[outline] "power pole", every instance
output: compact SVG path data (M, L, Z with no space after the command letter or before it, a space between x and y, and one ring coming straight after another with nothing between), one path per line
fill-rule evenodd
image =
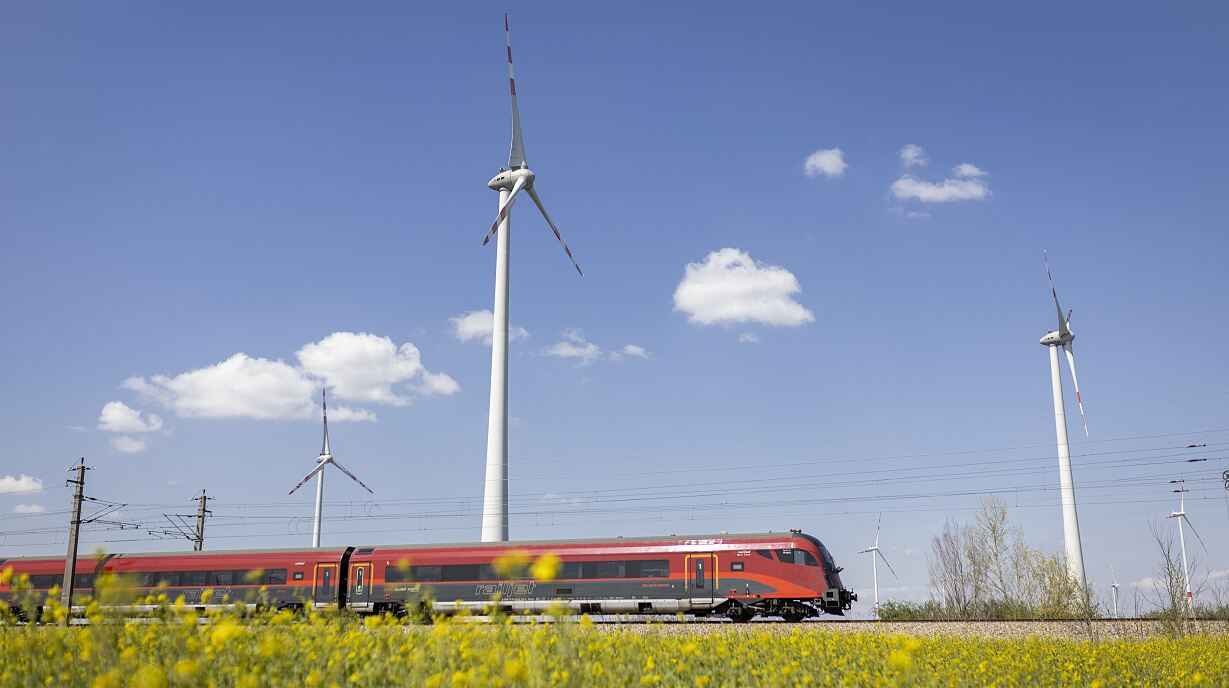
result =
M84 464L84 458L80 458L79 465L68 468L68 472L76 471L76 479L70 479L66 482L75 485L66 560L61 593L61 603L66 612L65 625L70 623L72 604L74 578L78 549L78 542L80 526L82 522L81 513L85 480L85 472L95 468Z
M194 545L194 551L202 551L203 547L206 515L212 514L206 507L209 499L204 488L199 495L192 500L200 502L196 516L196 522L195 535L193 539Z

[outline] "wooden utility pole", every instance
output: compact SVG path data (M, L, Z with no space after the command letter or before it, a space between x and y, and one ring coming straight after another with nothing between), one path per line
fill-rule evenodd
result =
M61 604L66 610L64 625L70 624L76 562L77 560L79 532L82 520L81 513L85 480L85 472L94 468L84 464L84 458L80 458L79 464L66 470L70 472L76 471L76 479L68 479L67 483L75 485L69 533L67 553L61 593Z
M193 539L194 545L194 551L202 551L204 539L205 521L206 515L212 513L206 508L209 498L204 489L194 500L200 502L196 516L196 523L195 534Z

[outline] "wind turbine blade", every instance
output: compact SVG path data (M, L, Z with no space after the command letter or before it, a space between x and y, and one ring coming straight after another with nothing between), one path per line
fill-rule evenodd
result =
M559 242L580 276L584 276L583 272L579 266L572 253L555 225L550 217L538 195L533 188L529 188L528 192L542 214L550 226Z
M874 546L878 549L879 542L879 538L881 522L881 514L877 518L876 530Z
M1060 335L1065 336L1070 332L1068 322L1064 316L1057 296L1048 262L1048 255L1043 250L1043 259L1045 260L1047 276L1051 288L1053 299L1055 304L1058 317Z
M486 246L498 229L499 225L504 221L514 202L517 195L525 185L526 181L526 177L521 177L516 180L505 204L501 207L497 216L490 229L483 240L482 245Z
M864 553L876 551L874 548L868 548L857 552L860 553Z
M309 480L323 469L325 464L324 462L319 464L311 471L297 484L292 489L287 495L291 495L301 487Z
M507 50L508 68L511 98L512 126L512 137L508 162L509 168L516 169L526 165L526 161L522 137L512 59L510 39L510 31L508 23L508 15L505 13L505 27Z
M1206 552L1208 551L1204 542L1197 532L1187 516L1183 512L1181 518L1186 521L1187 526L1190 528Z
M1074 358L1073 350L1071 342L1067 342L1063 346L1070 369L1077 398L1077 402L1085 432L1086 438L1090 438L1078 383Z
M334 459L330 459L327 463L331 463L335 466L359 485L373 495L374 491L366 485L351 472L344 467Z
M878 555L884 562L892 573L894 577L898 579L897 575L886 558L882 553L881 550L876 549L875 551Z

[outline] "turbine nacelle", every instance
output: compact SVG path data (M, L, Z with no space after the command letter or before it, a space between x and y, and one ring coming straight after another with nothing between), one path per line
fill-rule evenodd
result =
M503 170L488 182L488 187L494 190L506 189L511 190L515 185L518 180L523 178L525 181L523 185L526 189L532 188L533 182L535 178L535 174L525 166L519 168L510 170Z
M1048 333L1039 340L1039 344L1047 346L1061 346L1069 343L1073 341L1075 337L1074 332L1069 330L1065 333L1056 330Z

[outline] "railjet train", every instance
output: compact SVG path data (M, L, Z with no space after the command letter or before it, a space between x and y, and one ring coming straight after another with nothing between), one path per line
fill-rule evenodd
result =
M544 613L558 604L575 613L626 614L687 613L699 616L722 615L741 622L762 614L797 621L824 613L842 615L858 597L844 587L831 554L817 538L798 531L771 533L418 545L363 546L105 555L79 558L74 579L74 600L90 597L98 574L118 574L123 586L142 592L165 592L172 600L182 594L189 605L205 608L224 603L294 609L307 607L348 609L361 614L424 611L431 613L481 612L495 601L507 612ZM45 597L45 591L62 584L64 557L21 557L0 560L0 570L11 566L15 579L0 587L0 599L15 607ZM499 562L513 556L535 560L549 554L558 558L559 565L552 580L535 580L529 573L501 575ZM28 574L34 595L11 589L19 574Z

